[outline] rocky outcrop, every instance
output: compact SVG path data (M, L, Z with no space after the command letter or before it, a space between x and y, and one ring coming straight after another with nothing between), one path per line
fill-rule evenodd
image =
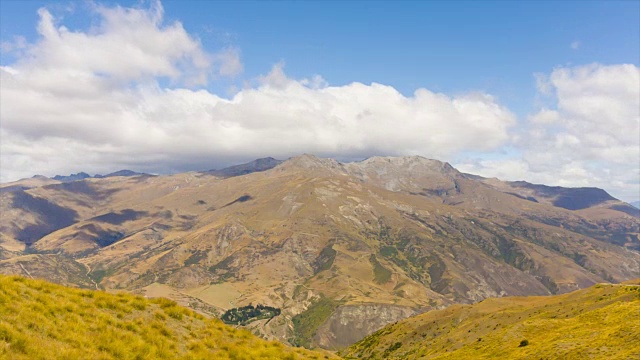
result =
M348 346L358 341L388 324L414 315L418 312L410 307L383 304L363 304L361 305L347 305L339 307L336 310L318 329L314 338L314 342L319 346L326 349L340 349Z

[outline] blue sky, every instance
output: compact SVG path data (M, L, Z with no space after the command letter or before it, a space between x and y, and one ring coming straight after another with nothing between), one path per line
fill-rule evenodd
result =
M160 4L164 11L160 29L179 21L186 34L198 44L204 53L214 54L231 49L238 56L242 69L230 75L215 75L198 84L181 82L162 74L152 80L163 89L203 90L222 98L232 98L244 89L258 89L266 77L282 64L284 78L299 81L319 75L329 86L346 90L354 82L365 84L379 83L394 89L410 100L418 89L448 96L451 101L476 94L489 95L492 103L502 107L513 115L513 121L504 120L505 132L492 146L484 147L470 143L468 148L457 148L442 153L413 146L389 155L418 154L450 161L466 170L513 179L525 176L530 181L556 180L557 184L581 186L596 178L593 186L608 185L613 193L631 200L640 196L632 187L638 184L638 165L627 162L628 174L613 178L606 174L624 172L624 166L593 155L594 150L578 159L570 156L570 146L548 157L565 159L559 166L571 170L565 179L560 178L525 154L540 150L522 140L527 133L546 131L549 143L560 144L576 137L581 144L605 144L609 148L632 148L636 144L611 136L621 141L585 139L574 133L581 122L594 123L570 105L586 99L595 78L628 78L629 71L635 77L640 56L640 1L567 1L432 2L428 1L392 2L279 2L165 1ZM95 7L151 9L155 3L132 1L67 2L51 1L11 1L1 0L0 31L3 44L16 44L16 37L24 36L29 46L35 47L42 36L37 30L39 8L46 8L55 20L56 26L64 26L73 32L90 34L104 20ZM376 148L366 143L352 152L342 153L343 145L291 149L347 158L383 153L389 148ZM30 55L14 50L3 52L1 66L17 69ZM542 109L556 111L554 125L539 129L546 121L531 121ZM626 109L627 118L623 132L638 132L636 115ZM600 96L623 99L614 87L629 88L619 81L605 89L614 89ZM243 156L219 155L230 162L257 154L240 149ZM167 162L155 171L186 170ZM519 171L507 170L518 161L526 163ZM541 92L541 78L552 90ZM582 89L581 98L576 97L576 88ZM624 95L635 100L635 91ZM88 164L98 170L104 165ZM597 134L598 126L588 127ZM6 126L5 133L16 130ZM289 154L280 149L276 155ZM559 132L569 137L556 137ZM194 161L193 166L205 165Z
M530 110L535 88L534 72L547 72L557 66L598 62L603 64L632 63L637 65L640 60L640 30L640 1L565 1L499 1L491 2L469 1L349 2L193 1L163 1L167 21L181 21L186 30L200 39L204 47L237 46L242 50L245 70L242 78L251 79L268 71L273 64L284 60L288 75L299 78L320 74L333 86L357 81L365 83L377 82L390 85L408 96L419 87L450 93L484 90L497 95L504 102L518 107L518 112ZM68 20L68 27L85 27L91 23L81 9L87 5L80 2L24 1L2 0L1 28L3 40L19 34L36 39L37 8L48 7ZM135 6L139 1L106 1L101 3ZM578 49L570 47L577 41Z

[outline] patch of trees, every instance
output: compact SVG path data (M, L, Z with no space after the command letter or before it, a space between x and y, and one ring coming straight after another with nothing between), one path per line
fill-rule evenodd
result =
M257 320L266 319L270 319L281 314L280 308L276 308L259 304L257 306L249 305L242 307L229 309L222 315L221 319L225 324L244 325Z

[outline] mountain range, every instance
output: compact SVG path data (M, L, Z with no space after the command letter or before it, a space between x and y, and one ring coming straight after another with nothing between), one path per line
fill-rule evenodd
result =
M519 182L507 182L460 172L447 163L420 157L375 157L349 164L304 154L284 161L267 158L226 169L159 176L124 172L125 176L84 177L71 181L39 177L0 185L0 273L42 278L65 285L114 291L122 290L150 297L164 296L204 314L220 316L227 310L260 303L281 310L280 316L250 322L244 326L266 338L309 347L341 350L390 323L418 314L456 304L475 303L491 297L563 294L604 282L616 283L638 277L640 267L639 210L596 188L562 188Z

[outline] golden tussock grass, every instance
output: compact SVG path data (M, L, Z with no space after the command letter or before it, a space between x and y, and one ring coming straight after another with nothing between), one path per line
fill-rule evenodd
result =
M147 359L331 359L333 355L287 347L277 342L264 341L245 330L232 328L215 319L211 319L179 306L173 301L161 298L151 300L123 293L114 295L99 291L72 289L42 281L13 276L0 276L0 359L91 359L95 360L120 359L142 360Z
M623 284L599 284L590 288L555 296L518 297L489 299L473 305L455 305L445 309L425 313L388 326L365 338L342 353L347 359L359 358L367 359L562 359L640 359L640 287L637 280Z

